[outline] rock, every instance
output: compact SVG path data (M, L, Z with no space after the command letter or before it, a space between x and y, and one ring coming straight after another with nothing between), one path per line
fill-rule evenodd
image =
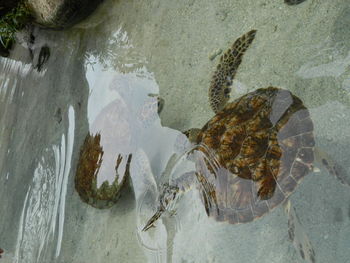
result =
M211 53L210 52L208 56L210 60L214 60L216 57L222 53L222 49L218 48L220 49L213 50Z
M36 23L42 26L47 28L60 29L68 28L79 22L85 18L92 13L103 0L27 0L28 7L32 10L34 17Z

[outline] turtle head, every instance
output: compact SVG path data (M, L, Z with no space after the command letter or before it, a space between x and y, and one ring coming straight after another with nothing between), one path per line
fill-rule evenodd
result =
M171 185L167 183L163 185L162 189L163 189L159 197L159 202L158 207L156 212L147 222L145 226L142 230L142 231L146 231L152 227L153 227L154 223L161 217L164 212L168 211L172 211L175 204L178 198L180 192L179 187Z

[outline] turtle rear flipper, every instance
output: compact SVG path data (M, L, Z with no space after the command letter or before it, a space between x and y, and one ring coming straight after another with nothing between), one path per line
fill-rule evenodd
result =
M298 217L294 208L291 204L290 200L288 200L282 205L284 206L284 210L288 217L288 231L289 237L293 244L295 248L303 259L310 263L315 263L316 261L315 257L315 253L311 243Z
M331 175L335 176L341 183L345 185L350 186L350 178L347 174L344 168L339 164L328 154L320 149L316 147L315 146L314 152L316 160L324 166Z
M220 61L212 78L211 83L209 90L209 100L212 110L216 113L223 109L225 105L228 101L230 97L229 94L231 90L229 87L232 85L232 81L242 60L243 55L246 51L254 39L255 38L256 30L251 30L237 39L229 49L221 56Z

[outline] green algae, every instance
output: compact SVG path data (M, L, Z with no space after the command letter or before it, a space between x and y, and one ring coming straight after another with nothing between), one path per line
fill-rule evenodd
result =
M15 33L21 30L32 20L32 16L30 10L24 2L20 2L17 6L3 16L0 20L0 42L3 49L7 51L11 49L13 44L15 43Z

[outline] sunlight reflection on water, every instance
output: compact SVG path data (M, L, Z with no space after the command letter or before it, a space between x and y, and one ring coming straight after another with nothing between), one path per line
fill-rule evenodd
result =
M58 257L60 253L64 225L65 205L67 189L68 177L70 169L74 139L74 110L70 106L69 113L69 126L67 138L63 133L60 145L53 145L51 149L46 149L35 170L33 180L26 195L20 220L14 262L39 262L46 258L50 245L56 241L56 248L55 257ZM51 162L55 163L54 167Z

